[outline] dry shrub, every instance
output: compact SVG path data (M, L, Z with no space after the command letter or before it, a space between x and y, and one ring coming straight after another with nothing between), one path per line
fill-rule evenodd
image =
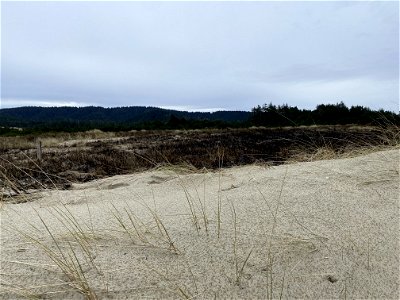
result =
M317 160L321 160L334 159L338 157L338 154L332 148L326 147L317 148L314 154L311 154L310 158L307 160L313 161Z

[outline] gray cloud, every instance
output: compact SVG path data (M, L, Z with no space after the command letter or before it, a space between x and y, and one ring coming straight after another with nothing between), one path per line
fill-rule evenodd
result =
M302 107L313 108L316 104L338 100L350 105L356 104L398 111L399 45L398 2L301 2L79 2L3 2L2 7L2 107L25 105L24 103L87 104L107 106L138 105L189 107L200 109L220 108L249 110L255 105L271 101L277 104L284 102Z

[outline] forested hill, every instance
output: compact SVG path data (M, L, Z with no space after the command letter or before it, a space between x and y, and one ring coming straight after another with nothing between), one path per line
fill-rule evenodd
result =
M27 127L35 125L65 122L70 123L100 123L137 124L149 122L168 122L173 117L190 120L201 120L231 122L242 122L248 120L250 116L251 112L239 111L196 112L192 112L171 110L153 107L143 107L139 106L106 108L89 106L91 107L20 107L16 108L0 109L0 126Z
M0 135L19 131L13 127L24 128L24 133L35 132L62 131L84 131L94 129L109 131L116 131L136 129L186 129L209 128L244 127L255 126L278 127L282 126L351 124L366 125L400 125L400 114L383 110L375 111L366 107L358 106L346 107L345 103L341 102L336 104L319 104L314 110L300 109L286 105L275 106L271 103L253 108L251 112L241 111L193 112L170 110L153 107L117 107L113 108L93 107L26 107L0 109Z

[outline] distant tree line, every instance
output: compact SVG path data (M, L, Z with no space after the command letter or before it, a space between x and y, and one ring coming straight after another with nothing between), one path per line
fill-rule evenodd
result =
M400 125L400 115L389 111L380 110L375 111L363 106L353 106L349 108L342 102L335 104L320 104L313 110L301 110L296 107L287 106L287 104L276 106L271 103L253 108L250 119L250 123L256 126L265 126L269 127L284 126L315 125L342 125L346 124L369 125Z
M159 121L165 123L169 121L171 115L189 120L198 120L221 121L232 122L249 120L250 112L242 111L227 111L205 112L192 112L171 110L154 107L143 107L139 106L106 108L100 107L89 106L87 107L20 107L16 108L0 109L0 126L7 126L23 127L27 125L57 122L75 122L84 123L97 122L110 123L139 124L148 122Z
M121 107L113 108L91 107L24 107L5 109L0 109L0 135L36 134L43 132L74 132L98 129L105 131L122 131L147 129L148 130L181 129L224 128L230 127L234 128L255 126L278 127L283 126L316 125L352 124L367 125L376 125L391 124L400 125L400 115L392 112L383 110L375 111L363 106L353 106L349 108L342 102L335 104L320 104L313 110L300 109L286 105L288 104L276 106L271 103L253 108L251 112L239 111L193 112L177 111L151 107ZM23 132L17 129L23 127Z

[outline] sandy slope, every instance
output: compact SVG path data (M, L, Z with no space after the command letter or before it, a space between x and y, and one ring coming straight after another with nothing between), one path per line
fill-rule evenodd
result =
M13 299L20 295L38 295L60 299L84 299L40 246L53 250L60 256L60 251L68 258L72 248L80 261L87 282L100 299L169 298L264 298L305 299L360 298L399 299L399 150L391 150L354 158L268 167L252 166L227 169L220 173L192 174L178 174L170 170L162 170L109 178L75 186L73 190L43 192L42 198L30 203L5 205L1 212L1 299ZM93 264L86 260L71 233L78 232L78 227L59 223L56 207L66 216L71 213L80 225L93 255ZM173 243L172 247L162 226L158 230L151 211L161 219ZM218 239L217 199L221 200L221 227ZM37 242L21 237L18 231L37 238ZM191 200L193 214L199 218L196 230L189 204ZM39 213L53 235L54 241L39 219ZM139 236L135 231L125 209L136 223ZM118 216L132 234L127 233L118 223ZM209 220L205 227L203 215ZM143 222L134 219L133 213ZM54 239L60 247L56 248Z

